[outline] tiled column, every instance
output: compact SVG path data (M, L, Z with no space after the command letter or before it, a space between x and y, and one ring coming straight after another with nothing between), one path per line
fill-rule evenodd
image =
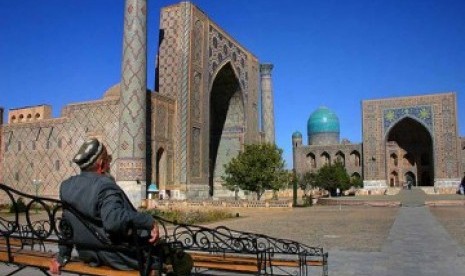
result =
M265 142L273 144L275 143L275 137L274 114L274 110L273 95L271 75L271 71L273 68L273 64L260 64L261 81L261 85L262 107L262 130L265 134Z
M117 172L116 176L118 184L124 189L128 196L136 207L140 205L141 199L145 197L146 165L146 86L147 56L146 29L147 11L146 0L126 0L125 5L123 47L122 73L120 107L118 153L118 158L116 161Z

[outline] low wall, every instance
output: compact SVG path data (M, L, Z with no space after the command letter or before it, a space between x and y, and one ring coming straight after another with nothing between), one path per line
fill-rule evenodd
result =
M209 207L232 208L292 208L292 200L271 200L267 201L245 200L240 200L236 201L232 200L201 200L203 201L169 200L145 199L142 206L144 208L150 209L159 208L180 208L203 207Z

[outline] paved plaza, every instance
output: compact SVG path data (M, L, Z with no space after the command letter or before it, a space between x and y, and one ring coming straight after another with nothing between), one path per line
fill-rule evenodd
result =
M295 240L309 245L322 246L329 252L329 274L340 276L358 275L356 276L371 275L381 276L400 275L412 276L423 275L465 275L465 240L463 231L465 224L465 206L439 207L427 207L422 203L426 200L431 200L431 196L427 196L419 189L401 191L399 195L392 197L393 200L401 200L402 207L334 206L316 206L309 208L279 209L235 209L240 218L210 224L208 226L225 225L231 228L261 233ZM35 275L42 275L38 270L26 269L18 276ZM2 265L0 269L0 274L5 275L15 269ZM448 196L437 199L447 200L454 196ZM319 270L311 270L318 274Z

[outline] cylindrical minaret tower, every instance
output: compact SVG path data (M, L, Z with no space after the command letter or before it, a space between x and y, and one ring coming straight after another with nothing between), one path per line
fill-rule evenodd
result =
M296 161L297 163L296 156L296 150L297 148L302 146L302 135L299 131L295 131L292 135L292 140L293 158L293 167L295 171L296 169Z
M146 166L146 92L147 53L146 32L147 11L146 0L126 0L125 5L123 47L122 70L120 109L118 151L118 158L116 161L117 172L116 177L118 183L125 191L130 199L136 207L140 205L141 199L145 198Z
M272 86L271 71L273 68L273 64L260 64L261 82L261 86L262 108L262 129L265 135L265 142L273 144L275 143L275 135L274 116L274 112L273 93Z

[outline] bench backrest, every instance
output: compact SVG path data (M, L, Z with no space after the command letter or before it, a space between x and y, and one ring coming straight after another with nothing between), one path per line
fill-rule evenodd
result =
M9 204L11 212L8 214L4 213L0 214L0 238L5 241L7 251L10 258L16 249L13 241L20 239L23 243L29 240L36 240L43 244L45 242L60 244L67 244L77 246L81 248L104 249L115 251L129 251L136 252L140 259L139 264L145 264L143 251L151 250L151 245L138 240L137 231L132 231L134 243L115 245L109 243L107 238L101 236L86 218L84 215L71 206L57 199L34 196L19 191L0 183L0 197ZM102 245L88 244L82 243L76 244L73 240L73 226L66 220L61 218L63 211L69 212L78 219ZM167 237L166 227L160 222L161 237ZM140 271L146 269L141 266Z
M261 250L265 250L270 253L283 254L289 254L294 255L322 257L327 255L321 247L312 247L296 241L288 239L281 239L273 237L263 234L254 233L243 231L234 230L229 228L225 226L219 226L215 228L216 231L232 237L243 238L256 239L257 247Z

